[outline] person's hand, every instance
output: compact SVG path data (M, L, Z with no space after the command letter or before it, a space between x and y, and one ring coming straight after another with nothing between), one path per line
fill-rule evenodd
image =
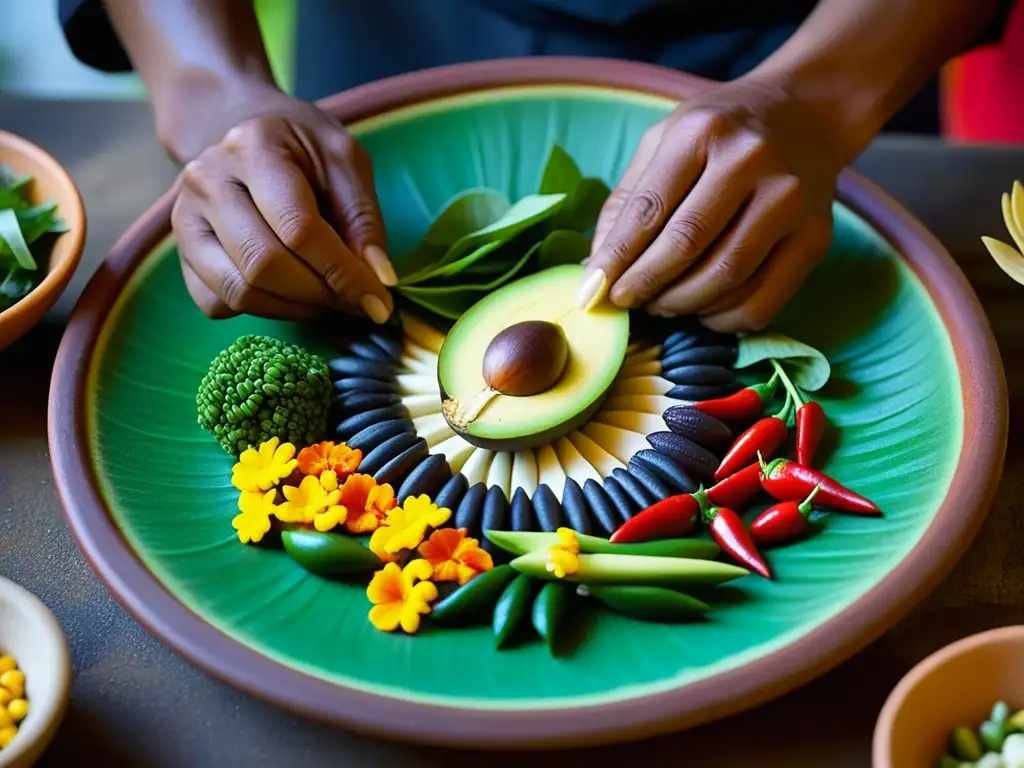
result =
M394 307L386 286L396 284L395 273L385 252L385 232L375 192L369 156L338 122L314 106L267 88L231 115L235 121L219 142L212 144L184 166L172 219L187 288L200 309L212 319L248 314L278 319L308 318L330 307L364 313L377 323L386 321Z
M645 134L633 160L601 212L580 297L581 304L606 290L613 304L626 308L644 307L655 315L698 314L706 326L719 331L760 330L786 304L828 250L832 228L831 208L840 165L826 129L810 109L771 84L742 79L715 88L684 103Z

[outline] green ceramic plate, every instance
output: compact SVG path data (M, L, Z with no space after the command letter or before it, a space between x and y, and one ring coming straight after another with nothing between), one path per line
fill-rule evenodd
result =
M400 738L479 745L592 743L637 736L708 720L764 700L812 678L885 630L949 570L980 524L1001 465L1006 431L1004 381L991 334L968 284L938 244L882 195L851 175L842 179L832 252L779 321L779 328L823 349L833 363L833 380L819 395L843 437L826 470L880 503L884 519L836 517L820 536L771 554L778 581L743 578L706 623L684 626L648 625L603 612L574 654L553 660L540 642L497 653L488 629L426 632L414 637L378 633L368 623L364 586L328 582L308 574L281 552L241 546L230 525L237 497L229 482L231 461L196 424L194 391L213 355L243 333L266 333L325 350L316 330L249 318L220 322L206 320L188 299L169 233L169 198L130 232L92 282L66 336L53 380L51 441L60 493L81 546L113 591L140 620L190 659L234 685L315 717ZM393 254L408 253L446 200L465 187L490 186L515 199L536 189L538 171L552 141L566 148L586 173L614 182L645 129L672 108L667 95L685 96L701 84L657 69L602 63L602 81L617 87L595 88L592 62L489 64L409 76L338 98L328 106L351 123L372 156ZM461 88L475 91L467 96L438 98Z

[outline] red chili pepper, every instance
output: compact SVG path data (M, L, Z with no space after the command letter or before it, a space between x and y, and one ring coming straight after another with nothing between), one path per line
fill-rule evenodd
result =
M713 538L721 549L742 565L766 578L772 578L771 571L739 516L731 509L724 507L709 507L704 513L704 518L708 525Z
M809 516L812 509L812 503L821 486L816 486L802 502L786 501L778 503L768 508L755 519L750 526L750 532L754 540L759 543L779 543L792 540L804 534L809 527Z
M768 382L750 386L726 397L696 402L691 407L728 422L748 422L761 416L765 408L765 404L771 400L776 390L779 376L775 374Z
M609 539L614 543L633 543L661 539L683 537L692 533L701 517L701 506L692 494L680 494L665 498L637 514L617 529Z
M815 486L821 486L816 499L819 505L835 510L868 515L881 515L880 509L873 502L848 489L821 472L780 457L767 465L761 458L761 483L764 490L775 499L781 501L798 501L805 498Z
M824 410L819 403L812 401L807 401L797 409L795 418L796 426L796 450L797 462L806 466L812 466L813 458L827 427L827 418Z
M715 481L720 481L734 474L751 463L757 460L759 455L766 455L770 457L783 445L788 435L788 428L787 424L791 401L788 396L785 404L779 413L762 419L756 422L738 437L723 458L713 477Z
M759 463L754 463L722 480L707 491L707 499L716 506L730 508L735 510L744 508L753 498L761 492L760 467Z

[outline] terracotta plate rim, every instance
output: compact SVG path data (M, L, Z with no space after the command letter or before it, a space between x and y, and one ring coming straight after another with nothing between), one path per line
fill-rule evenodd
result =
M135 555L110 517L91 466L86 411L89 361L108 308L144 257L168 236L175 189L167 193L123 236L87 287L68 325L53 371L49 409L49 441L56 484L70 528L84 554L113 595L138 621L187 659L214 676L250 694L310 717L361 732L422 743L493 748L595 745L640 738L704 723L750 708L799 687L843 661L883 633L940 583L961 557L982 524L1002 473L1008 425L1006 385L1001 359L984 311L962 272L937 240L881 190L848 170L839 179L837 199L872 225L904 258L924 286L952 342L964 406L962 452L943 504L915 547L872 588L839 613L790 644L752 662L684 686L638 698L584 707L519 710L480 710L407 701L349 689L280 664L247 647L205 622L170 593ZM412 73L373 83L322 101L323 106L348 124L413 104L469 92L529 85L574 86L626 91L678 100L706 89L710 82L652 65L592 59L543 57L463 64Z

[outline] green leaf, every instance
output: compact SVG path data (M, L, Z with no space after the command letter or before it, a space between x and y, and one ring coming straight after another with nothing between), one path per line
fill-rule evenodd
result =
M530 227L551 217L565 199L565 195L531 195L521 199L500 219L492 224L462 237L449 248L443 258L432 266L400 281L400 285L413 285L445 275L452 274L449 265L459 263L465 266L475 263L478 259L460 260L468 253L470 254L485 245L494 243L503 244Z
M37 265L29 250L19 224L18 218L14 210L0 210L0 238L4 241L20 267L26 270L37 270Z
M0 210L7 209L18 211L26 208L30 205L15 189L6 189L0 188Z
M745 336L740 339L736 368L741 369L772 359L778 360L788 371L795 385L806 391L817 391L826 384L831 374L831 367L826 357L817 349L777 332L762 332Z
M567 195L573 193L582 178L582 174L576 163L568 153L558 145L553 144L542 171L538 194L544 195L561 193Z
M51 233L58 234L67 231L66 223L57 217L56 212L57 206L55 202L49 202L41 205L15 211L25 240L30 245L45 234Z
M586 232L596 225L599 214L610 193L608 186L600 179L587 177L581 180L574 190L568 197L565 203L554 216L551 223L553 228L560 229L574 230L578 232Z
M541 242L538 263L538 271L563 264L578 264L589 255L591 240L578 232L569 230L554 230Z
M464 191L455 196L445 205L424 236L423 242L432 246L436 245L447 248L464 236L484 228L501 219L513 207L504 194L485 188L478 188Z
M30 271L13 268L0 283L0 311L8 308L27 295L34 289L37 283L34 275Z
M440 286L401 286L398 290L410 300L443 317L456 320L474 304L489 293L517 276L540 249L542 243L535 243L512 267L495 279L487 283Z
M429 228L413 254L400 261L406 274L402 282L412 282L420 273L428 270L443 258L448 249L462 237L483 229L501 219L513 207L504 194L485 188L472 188L464 191L452 197L444 206Z
M426 273L416 280L416 285L431 280L436 280L455 275L485 258L491 253L499 249L503 245L502 241L496 240L483 244L468 254L455 261L436 268Z
M16 174L7 164L0 164L0 190L5 190L16 191L23 188L32 181L32 177L28 175L22 175Z
M531 195L518 200L501 219L488 226L461 238L453 245L445 255L442 264L448 264L460 258L462 254L484 243L497 240L506 241L533 225L552 217L567 197L563 194Z

